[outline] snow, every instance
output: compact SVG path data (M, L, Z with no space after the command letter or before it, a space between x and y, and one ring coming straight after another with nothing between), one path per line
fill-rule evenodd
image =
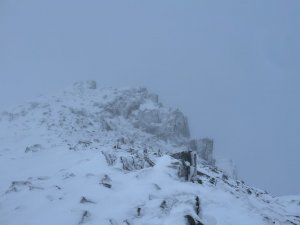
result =
M181 151L188 147L189 139L184 115L179 111L165 108L158 101L158 97L141 88L127 89L100 88L93 82L83 82L73 85L55 96L42 97L35 102L23 105L0 115L0 225L66 225L70 224L111 225L179 225L186 224L185 216L189 215L206 225L229 225L300 224L300 196L294 196L275 198L260 190L246 185L242 182L229 177L218 168L207 164L200 159L198 161L198 178L202 183L188 182L179 177L175 166L179 161L169 154ZM200 200L200 212L195 211L195 200L198 196ZM109 154L114 159L110 166L104 154ZM124 159L133 166L128 169L124 169ZM156 112L150 116L145 117L145 112ZM149 124L155 125L156 129L151 130ZM160 119L155 118L156 113Z

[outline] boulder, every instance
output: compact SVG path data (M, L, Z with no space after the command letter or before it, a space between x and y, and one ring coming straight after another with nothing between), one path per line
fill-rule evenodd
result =
M180 160L181 164L179 165L178 172L178 176L185 179L187 181L192 181L197 175L197 156L195 152L193 151L183 151L185 152L181 152L173 154L171 156L176 159Z

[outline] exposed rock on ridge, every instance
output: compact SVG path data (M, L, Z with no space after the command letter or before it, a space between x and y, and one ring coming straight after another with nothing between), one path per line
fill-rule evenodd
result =
M145 88L127 89L98 88L96 82L78 82L56 96L45 97L9 112L1 114L0 119L0 212L0 224L11 225L21 224L28 225L40 225L41 221L45 225L85 224L94 225L194 225L267 225L271 224L282 225L300 224L299 213L299 196L284 198L274 198L266 192L249 186L218 169L213 158L213 141L209 139L194 140L190 138L187 119L180 111L166 108L159 101L157 95L150 94Z

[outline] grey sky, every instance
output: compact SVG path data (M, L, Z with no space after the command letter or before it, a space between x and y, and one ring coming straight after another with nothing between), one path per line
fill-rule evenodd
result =
M100 86L145 86L160 95L163 102L168 105L180 108L189 118L193 136L210 136L215 138L217 155L221 157L232 158L238 166L239 174L247 183L267 190L274 194L300 194L300 100L300 0L201 1L197 0L186 1L168 0L164 1L124 0L103 1L99 0L53 0L49 1L33 0L0 0L0 109L29 100L38 94L54 92L77 80L96 79Z

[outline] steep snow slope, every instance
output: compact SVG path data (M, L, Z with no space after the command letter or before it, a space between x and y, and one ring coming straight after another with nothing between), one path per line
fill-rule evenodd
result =
M212 155L212 143L209 139L191 140L187 119L180 111L167 108L160 103L157 95L151 94L144 88L128 89L97 88L97 84L93 81L76 83L62 92L50 97L42 97L33 102L18 107L9 112L3 112L0 117L0 225L61 225L87 224L108 225L175 225L194 224L217 225L300 224L300 196L275 198L263 191L248 186L241 181L233 179L216 167Z

